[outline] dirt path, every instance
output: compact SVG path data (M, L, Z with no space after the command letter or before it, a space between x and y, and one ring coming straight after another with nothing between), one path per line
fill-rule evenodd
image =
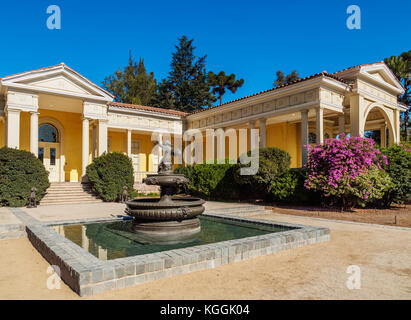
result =
M212 269L174 277L124 289L98 294L87 299L411 299L411 231L375 226L368 226L287 216L282 214L271 214L258 217L275 220L314 225L322 225L330 228L332 240L325 243L310 245ZM64 283L59 290L50 290L46 288L48 264L26 239L0 240L0 299L80 299ZM361 272L361 290L347 290L346 282L349 275L346 271L349 265L359 265Z

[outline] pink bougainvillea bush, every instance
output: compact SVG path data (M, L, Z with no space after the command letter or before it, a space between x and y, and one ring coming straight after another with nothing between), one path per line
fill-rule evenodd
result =
M383 165L387 165L387 159L374 145L374 141L370 139L358 137L348 137L344 135L340 135L339 139L326 139L324 144L312 147L308 145L308 161L306 165L309 173L305 183L307 189L319 191L321 192L325 201L332 205L338 205L345 209L349 209L357 205L363 205L376 199L382 198L384 194L392 185L391 179L383 169Z

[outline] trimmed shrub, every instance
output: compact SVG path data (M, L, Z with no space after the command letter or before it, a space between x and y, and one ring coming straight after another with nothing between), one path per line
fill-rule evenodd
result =
M239 188L234 179L234 173L237 167L237 164L229 164L227 159L225 164L197 164L193 166L190 178L189 190L192 193L201 195L209 199L239 199Z
M291 161L291 157L286 151L273 147L268 147L259 149L259 167L257 173L254 175L241 175L239 170L243 167L247 167L250 165L238 165L235 171L235 181L240 185L244 186L249 191L246 193L250 193L255 196L261 196L266 198L271 187L271 183L279 176L284 173L289 169ZM252 153L248 150L247 154L250 158Z
M36 197L37 202L41 200L50 184L48 178L49 173L46 170L42 162L37 158L31 152L4 147L0 149L0 205L5 206L17 207L27 205L30 195L32 186L33 187L37 188Z
M388 165L384 163L384 168L389 175L393 183L393 187L385 194L380 203L381 206L389 206L393 203L403 203L407 199L411 199L411 150L407 149L402 145L393 145L395 146L381 149L382 153L387 157Z
M347 137L341 134L340 139L326 139L324 144L313 147L308 146L309 158L306 166L309 172L305 185L307 189L321 192L323 199L332 205L336 205L340 206L344 209L349 209L357 205L363 205L377 199L381 199L386 190L392 186L390 178L382 169L383 163L388 164L386 157L382 155L380 151L374 147L374 141L370 139L358 137Z
M129 197L134 193L134 173L131 159L126 155L116 152L111 153L105 153L99 157L96 158L91 164L87 166L86 171L87 177L91 184L92 190L100 196L105 201L111 202L119 200L123 191L123 187L127 185Z
M319 199L319 195L315 192L311 190L306 189L304 186L305 179L307 178L307 170L303 168L294 168L287 171L274 179L271 183L270 193L273 201L279 202L297 204L312 204L317 203Z

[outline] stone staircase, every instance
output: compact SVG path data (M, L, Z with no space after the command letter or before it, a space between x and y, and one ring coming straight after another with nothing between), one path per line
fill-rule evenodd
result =
M61 183L52 183L48 189L46 194L41 201L40 205L66 204L85 203L100 203L103 201L99 199L92 193L88 184L84 184L77 182L63 182Z

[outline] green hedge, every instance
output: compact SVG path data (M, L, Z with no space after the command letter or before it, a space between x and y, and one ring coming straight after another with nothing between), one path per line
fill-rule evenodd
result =
M173 173L184 174L190 181L188 188L190 193L207 199L220 200L231 200L239 198L239 187L234 179L234 173L238 165L229 164L227 159L225 164L198 164L191 166L187 166L185 167L181 166L175 169Z
M234 173L238 165L228 163L227 159L225 164L198 164L194 166L191 177L191 181L189 187L202 194L209 199L224 199L231 200L239 198L239 188L234 179Z
M381 149L382 153L387 157L388 163L384 168L390 177L393 183L393 187L385 194L380 204L383 206L389 206L393 203L403 203L407 199L411 199L411 152L401 145L395 145L391 147Z
M32 186L37 189L36 198L37 202L41 200L50 184L48 178L48 174L42 162L33 154L31 152L4 147L0 149L0 205L5 206L18 207L27 205L30 195Z
M259 167L257 173L254 175L241 175L240 170L243 167L249 167L249 165L238 165L234 176L236 182L243 187L244 193L251 195L255 198L260 197L269 198L269 191L271 187L271 183L279 176L284 173L289 169L291 161L290 155L285 151L275 147L259 148ZM252 152L248 151L247 154L250 158Z
M86 171L88 179L92 186L92 190L96 193L105 201L111 202L120 200L123 191L123 187L127 185L129 197L134 194L134 173L131 159L128 156L121 153L114 152L112 153L105 153L99 157L98 157L89 165L87 167Z
M276 178L271 182L270 195L272 196L272 200L277 202L297 204L317 204L321 201L320 194L309 190L304 187L304 183L307 176L307 170L304 168L294 168L290 169Z

